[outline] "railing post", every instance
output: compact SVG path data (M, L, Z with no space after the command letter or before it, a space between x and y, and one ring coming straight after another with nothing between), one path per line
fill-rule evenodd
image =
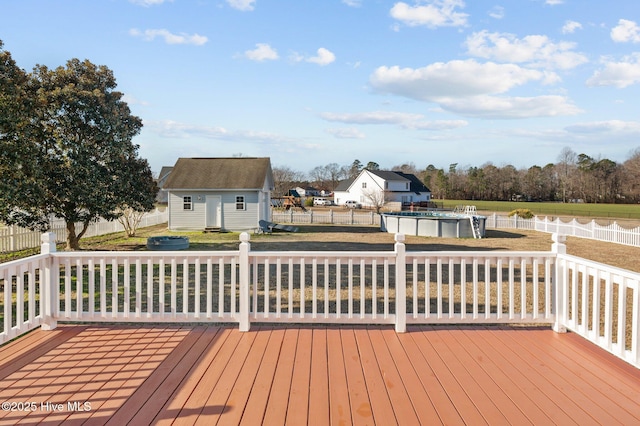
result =
M249 292L250 288L249 283L249 267L250 235L246 232L240 233L239 258L239 323L239 331L244 332L249 331L250 327L249 314L249 304L250 296Z
M406 332L406 258L405 235L399 233L395 235L395 243L394 248L396 256L395 265L395 297L396 305L395 312L396 316L395 329L397 333L402 333Z
M50 256L46 259L41 279L42 287L42 299L41 303L42 315L42 324L41 328L44 330L54 330L57 326L56 316L57 312L56 306L57 302L57 294L56 287L59 282L58 275L59 277L58 264L51 254L56 252L56 234L52 232L41 234L41 254L49 254Z
M555 317L553 328L554 332L567 333L566 324L567 314L566 309L566 305L568 294L568 284L566 281L566 267L564 262L559 260L558 255L562 254L566 254L566 236L554 232L551 237L554 242L552 245L552 250L555 254L555 265L552 290L553 294L553 310Z

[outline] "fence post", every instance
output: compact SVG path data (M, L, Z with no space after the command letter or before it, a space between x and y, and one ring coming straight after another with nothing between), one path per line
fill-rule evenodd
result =
M395 330L398 333L402 333L406 332L406 257L406 247L404 243L405 239L404 234L397 233L395 236L395 243L394 248L396 256L395 265L395 299L396 303L395 314L396 315Z
M41 306L42 324L41 328L44 330L54 330L57 326L57 319L56 321L57 311L56 307L57 301L57 293L56 289L59 282L58 275L59 277L58 263L54 261L52 254L56 252L56 234L51 232L41 234L41 254L49 254L49 256L45 261L42 279L42 296Z
M249 314L249 303L250 297L249 293L250 289L249 282L249 267L250 235L246 232L242 232L240 235L239 256L239 324L239 331L244 332L249 331L250 327Z
M568 286L566 274L566 264L564 260L560 260L558 255L562 254L566 254L566 236L558 233L553 233L552 236L552 250L555 254L555 265L552 290L553 294L553 310L555 317L555 321L553 327L553 331L560 333L566 333L567 307L566 305L568 296Z

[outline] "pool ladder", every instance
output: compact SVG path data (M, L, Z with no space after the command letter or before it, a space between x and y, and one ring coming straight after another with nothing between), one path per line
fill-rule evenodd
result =
M478 217L474 215L471 215L470 218L471 225L474 238L475 239L480 239L482 238L480 230L479 221Z

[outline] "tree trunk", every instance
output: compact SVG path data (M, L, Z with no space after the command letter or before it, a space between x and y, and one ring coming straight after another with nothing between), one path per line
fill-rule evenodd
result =
M66 246L66 250L80 250L79 243L79 238L76 233L75 223L71 221L67 221L66 224L67 233Z

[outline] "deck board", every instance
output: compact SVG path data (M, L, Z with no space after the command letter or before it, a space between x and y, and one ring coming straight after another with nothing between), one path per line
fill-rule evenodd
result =
M257 326L245 334L228 325L162 326L61 325L57 330L48 332L39 330L0 347L0 397L4 402L35 402L37 410L0 410L0 424L34 423L61 424L238 424L497 424L640 424L640 371L573 334L557 334L547 328L444 326L411 326L406 334L398 334L389 326ZM67 403L90 402L90 410L74 411ZM62 409L53 411L47 403Z

